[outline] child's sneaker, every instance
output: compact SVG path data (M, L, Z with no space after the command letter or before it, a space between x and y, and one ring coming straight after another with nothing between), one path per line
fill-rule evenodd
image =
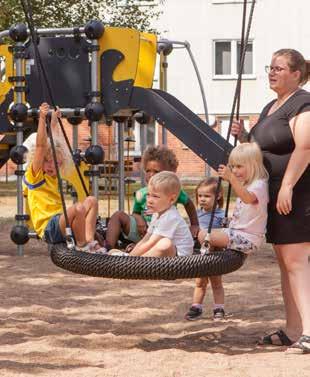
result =
M199 319L202 315L202 311L203 312L201 308L195 306L191 306L188 312L186 313L185 318L187 320L191 321Z
M108 255L115 256L129 256L129 254L123 251L116 249L111 249L110 251L109 249Z
M225 317L225 312L223 308L217 308L213 310L213 319L216 320L223 320Z

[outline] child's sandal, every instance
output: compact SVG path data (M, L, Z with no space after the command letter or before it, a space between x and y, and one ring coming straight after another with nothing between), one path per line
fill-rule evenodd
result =
M100 246L99 242L95 240L88 243L83 246L77 246L74 248L78 251L82 252L86 252L96 254L107 254L107 252L106 248Z
M89 245L88 243L83 246L78 246L76 245L75 247L76 251L83 252L89 252Z
M107 254L107 249L104 247L100 247L100 245L98 241L96 240L89 242L89 248L88 252L90 253L99 254Z

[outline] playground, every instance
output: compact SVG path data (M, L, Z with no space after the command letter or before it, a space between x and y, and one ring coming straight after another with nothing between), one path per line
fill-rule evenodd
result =
M21 0L26 23L17 23L0 33L1 80L0 91L0 168L10 160L15 164L16 183L0 182L1 291L0 368L2 376L158 376L162 377L243 376L301 377L310 375L310 357L296 356L291 352L310 353L306 324L297 343L291 334L285 347L271 346L273 330L285 328L283 298L288 307L288 297L295 293L296 311L304 323L308 313L300 303L307 296L301 294L290 268L290 258L284 258L282 269L282 293L279 266L270 244L261 244L266 229L268 196L274 201L272 184L267 188L268 176L259 147L252 143L237 144L247 133L239 116L242 81L255 2L253 0L246 25L246 0L244 6L236 85L226 138L210 123L202 82L188 42L160 39L154 33L106 25L95 18L81 27L39 28L35 25L30 2ZM149 125L155 129L151 144L169 146L168 131L206 164L202 175L210 175L212 169L219 173L213 193L209 183L198 187L196 193L183 180L183 194L175 160L161 151L161 158L146 157ZM186 48L196 73L204 105L204 115L200 117L167 90L167 57L174 48ZM272 116L292 96L306 95L300 88L307 64L303 57L299 68L290 68L291 59L273 55L283 65L267 65L269 76L285 73L292 81L295 91L286 90L287 97L277 99L270 111ZM220 287L211 278L214 301L209 288L206 300L193 298L194 279L223 276L225 299L217 300L214 292ZM121 211L133 212L138 237L142 227L149 230L140 242L128 237L138 245L128 254L113 248L126 248L117 241L124 232L131 237L132 219ZM213 234L211 230L217 209L223 212L223 223L230 221L227 229ZM266 237L269 242L279 245L305 242L298 232L282 243ZM276 202L279 215L288 215L292 208L283 208L282 195ZM198 221L198 213L211 215L207 228ZM148 184L146 191L136 191L134 205L131 199L138 183ZM83 122L90 128L86 140L78 130ZM252 152L242 159L234 159L245 147ZM159 68L159 88L153 88L155 69ZM138 139L142 158L135 156L133 145ZM257 342L263 335L272 333L262 348ZM232 145L230 137L236 124L240 127ZM304 271L308 256L297 261ZM230 195L230 187L237 195L236 205L228 206L236 197ZM223 185L225 196L221 194L221 180L229 182L230 186ZM277 229L282 241L285 231L278 224ZM61 118L71 127L67 135ZM179 214L175 207L178 202L184 205ZM213 204L209 205L201 198L209 196ZM67 151L70 156L70 168L66 169ZM24 141L37 130L36 139ZM86 150L79 149L81 140L87 144ZM284 246L278 246L277 254L283 255ZM192 301L190 309L196 316L185 315ZM192 247L198 234L200 246ZM309 287L309 281L304 277L303 288ZM107 141L101 143L99 128ZM24 171L27 153L30 165ZM144 172L136 182L138 169ZM223 204L223 197L227 204L224 217ZM202 289L197 281L195 291ZM154 213L149 223L145 218ZM6 181L10 169L6 166ZM199 229L207 231L201 237ZM133 130L137 126L137 140Z
M247 259L244 267L237 271L224 277L228 318L223 322L214 322L211 316L212 301L210 290L206 302L206 312L201 320L193 322L185 321L183 317L190 303L194 280L159 281L126 281L93 278L64 271L56 267L49 258L46 244L40 241L32 240L26 245L24 257L17 257L16 247L9 238L13 220L6 218L15 211L15 198L1 196L0 201L2 210L0 219L1 253L0 287L1 291L1 345L0 368L2 376L86 376L123 377L148 376L175 377L224 376L235 377L264 376L281 377L297 375L301 377L309 375L310 363L308 356L298 357L285 353L283 347L260 347L255 344L260 335L284 324L279 274L273 252L267 244L259 253Z

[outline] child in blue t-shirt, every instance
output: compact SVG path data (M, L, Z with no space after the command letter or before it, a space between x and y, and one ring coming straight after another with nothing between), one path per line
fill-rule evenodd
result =
M212 228L221 228L224 217L223 204L223 194L222 187L218 196L216 199L216 190L218 182L218 179L214 177L210 177L200 182L196 188L196 201L198 206L197 213L200 229L208 229L209 224L210 222L212 209L215 201L217 202L217 207L215 211ZM222 283L222 276L210 276L212 277L197 278L193 298L193 303L185 316L185 319L190 320L195 320L202 316L202 305L206 292L208 281L210 278L214 301L213 314L215 319L223 319L225 314L224 309L224 289Z

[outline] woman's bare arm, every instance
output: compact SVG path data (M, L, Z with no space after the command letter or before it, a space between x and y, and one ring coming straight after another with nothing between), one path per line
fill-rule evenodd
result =
M306 169L310 162L310 112L305 112L295 117L290 121L290 125L295 143L295 148L291 156L284 175L278 196L277 205L277 209L280 214L286 215L292 210L292 193L295 185Z

